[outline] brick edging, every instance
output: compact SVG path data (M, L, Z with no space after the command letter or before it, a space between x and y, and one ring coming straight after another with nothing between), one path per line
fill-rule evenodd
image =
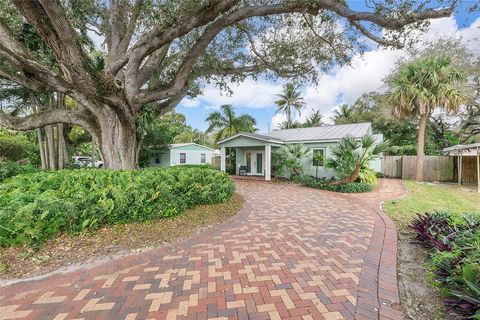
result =
M400 301L397 278L397 232L396 227L392 220L382 211L381 206L386 199L380 199L371 204L353 195L348 195L344 194L340 195L347 200L365 208L374 213L375 221L374 228L370 244L365 255L364 261L359 279L357 298L357 303L355 309L355 319L386 319L397 320L404 319L404 315L400 305ZM405 187L401 183L401 193L392 195L391 199L400 197L406 193ZM378 188L381 189L384 183L382 179Z

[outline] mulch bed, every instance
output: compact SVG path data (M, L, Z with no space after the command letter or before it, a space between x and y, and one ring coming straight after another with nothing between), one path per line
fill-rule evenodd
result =
M0 279L10 279L30 277L50 272L62 267L88 262L123 252L155 247L176 240L188 237L201 229L220 223L233 216L243 207L244 199L236 193L233 198L224 204L198 206L170 219L163 219L142 223L134 223L114 225L76 235L64 234L48 241L40 248L36 250L25 246L17 246L5 248L0 248Z

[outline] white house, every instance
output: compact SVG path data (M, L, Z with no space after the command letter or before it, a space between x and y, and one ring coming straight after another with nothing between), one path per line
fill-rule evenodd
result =
M208 147L194 143L183 143L179 144L173 144L169 145L167 150L151 158L149 164L151 166L155 166L166 167L185 164L211 164L214 150Z
M264 176L266 180L271 180L271 159L272 151L284 145L293 144L303 144L315 153L320 153L324 159L331 157L331 149L343 138L347 136L352 136L358 139L367 134L374 136L376 143L380 143L383 139L383 135L379 134L373 134L371 123L354 123L356 124L332 125L326 125L318 127L289 129L273 131L265 134L249 133L239 133L218 142L221 148L221 170L226 171L226 148L234 148L236 156L236 174L240 174L240 168L244 166L247 175L253 175ZM311 157L303 159L302 166L304 173L308 175L315 175L317 169L320 177L330 178L336 175L334 170L325 167L325 161L316 164ZM377 159L369 164L372 169L379 172L381 171L381 160Z

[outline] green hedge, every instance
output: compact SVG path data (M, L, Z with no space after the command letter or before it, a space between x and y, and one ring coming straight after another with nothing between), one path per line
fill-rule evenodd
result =
M307 186L313 188L331 191L335 192L348 193L355 193L370 192L374 190L374 186L370 184L358 182L354 182L340 185L332 185L331 182L325 179L317 179L313 177L305 175L301 175L299 176L293 176L292 179L293 182Z
M223 202L230 198L235 191L235 186L229 177L219 171L203 167L174 167L166 169L147 169L135 171L120 171L89 169L66 170L49 172L40 172L28 175L17 176L0 185L0 245L24 244L37 245L61 232L75 232L104 225L134 221L143 221L173 216L189 208L202 204L211 204Z
M38 171L38 168L30 164L22 164L17 162L11 161L3 161L5 162L0 161L0 182L1 182L6 179L20 174L33 173Z

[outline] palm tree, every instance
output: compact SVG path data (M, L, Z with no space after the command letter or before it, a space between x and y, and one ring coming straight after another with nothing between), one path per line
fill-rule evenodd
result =
M278 129L282 130L296 128L301 128L305 125L297 121L292 122L294 123L289 124L288 121L284 121L277 125Z
M214 143L216 144L222 139L233 135L240 132L255 132L259 129L255 128L256 124L256 120L251 116L247 114L243 114L237 117L232 106L230 105L221 105L221 111L218 111L210 113L206 120L209 124L209 126L205 133L210 134L208 133L214 132Z
M307 148L302 144L289 144L280 148L278 152L278 156L280 164L280 168L277 169L281 172L283 169L287 169L290 173L290 177L295 175L299 175L303 173L302 163L301 163L303 159L310 156L312 152L311 150Z
M450 57L438 55L433 55L418 59L404 65L392 75L388 82L392 91L389 96L391 102L394 106L393 110L395 115L400 118L407 116L418 117L419 121L417 148L416 177L416 181L423 181L424 143L425 145L425 131L428 120L436 108L440 108L447 112L452 113L458 112L460 105L465 104L468 100L468 96L465 90L461 86L466 80L466 74L458 67L454 65Z
M312 108L312 114L308 117L303 125L303 127L317 127L322 125L322 119L323 115L321 114L319 110L314 111Z
M353 108L351 107L347 104L343 104L337 109L335 109L333 119L335 124L342 124L349 123L351 119L350 119L353 113Z
M326 163L326 166L335 170L340 175L340 180L331 184L338 185L353 182L359 177L359 174L362 169L368 169L368 164L379 157L383 151L385 151L388 145L387 141L377 144L372 135L365 135L359 140L352 136L346 136L336 145L331 149L332 158L329 158Z
M286 114L287 118L287 122L288 124L287 128L291 128L292 122L291 115L293 107L298 113L301 117L301 109L303 109L305 105L303 101L303 97L300 96L300 93L295 85L291 83L287 83L283 89L283 93L276 95L280 98L274 103L278 106L277 111Z

